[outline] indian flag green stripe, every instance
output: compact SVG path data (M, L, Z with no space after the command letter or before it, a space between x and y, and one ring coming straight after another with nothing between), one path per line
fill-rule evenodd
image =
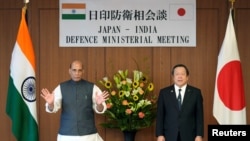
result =
M39 140L37 134L38 136L38 126L35 120L31 114L27 106L23 100L21 96L18 91L14 85L12 77L9 77L9 84L7 100L6 111L8 115L12 118L12 131L14 135L18 140L19 141L37 141ZM14 105L19 105L17 106L12 106Z
M62 14L62 19L66 20L69 19L73 19L78 20L76 19L83 20L87 17L86 16L85 14Z

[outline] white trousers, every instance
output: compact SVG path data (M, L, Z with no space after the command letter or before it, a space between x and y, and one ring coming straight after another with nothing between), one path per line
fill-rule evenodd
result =
M57 139L57 141L103 141L103 140L98 133L93 134L81 136L67 136L58 134Z

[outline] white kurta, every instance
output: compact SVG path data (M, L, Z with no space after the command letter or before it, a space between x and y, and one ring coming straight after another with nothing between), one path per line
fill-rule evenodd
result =
M62 135L58 134L57 139L57 141L103 141L103 140L98 133L96 133L94 134L87 135L81 136L72 136ZM54 107L53 111L50 111L48 107L48 103L45 104L46 110L46 112L51 113L56 113L61 107L62 103L62 95L60 85L58 85L53 92L54 92ZM95 85L94 84L92 96L93 104L93 108L96 113L100 114L104 113L107 108L105 102L102 103L104 107L103 111L99 112L96 108L96 104L95 97L96 93L101 96L102 92L99 87L98 87Z

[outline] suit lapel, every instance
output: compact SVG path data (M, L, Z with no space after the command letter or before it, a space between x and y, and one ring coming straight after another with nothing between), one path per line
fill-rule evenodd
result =
M175 91L174 84L171 88L170 92L171 96L172 102L176 104L175 105L176 110L178 110L179 112L178 101L176 97L176 92Z
M191 97L192 90L187 84L186 90L184 96L183 103L182 104L182 108L185 108L186 103L187 104Z

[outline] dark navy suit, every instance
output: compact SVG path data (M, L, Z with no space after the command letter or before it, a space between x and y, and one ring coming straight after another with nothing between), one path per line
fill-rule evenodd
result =
M175 89L174 85L171 85L171 86L161 89L159 94L157 107L156 130L156 136L158 136L162 135L165 137L166 141L177 141L177 137L179 132L181 139L181 141L194 141L195 137L198 136L202 136L203 138L204 131L203 108L203 100L201 92L201 90L192 86L188 85L187 85L184 96L183 102L181 108L181 110L179 111L177 98L176 97Z

